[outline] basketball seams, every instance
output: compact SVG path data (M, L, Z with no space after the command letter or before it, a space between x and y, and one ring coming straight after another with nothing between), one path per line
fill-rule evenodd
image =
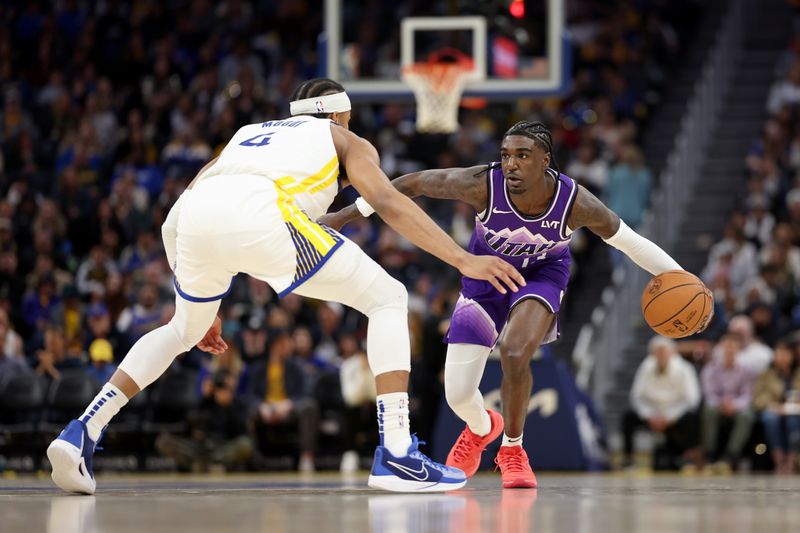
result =
M650 326L654 328L659 327L673 319L681 313L695 301L697 297L701 295L705 296L705 291L700 291L694 295L689 301L689 302L667 319L657 324ZM704 308L705 306L705 299L704 301Z
M642 312L648 325L659 334L678 339L689 337L697 333L700 326L708 321L713 313L713 296L703 282L696 276L689 272L681 270L671 270L657 275L649 282L642 295ZM667 294L675 289L680 289L678 293ZM685 319L694 319L691 325ZM702 302L697 301L698 296L702 296ZM669 318L663 318L669 312ZM676 306L681 307L673 311ZM660 297L667 295L666 299ZM654 302L658 303L651 307Z
M705 289L702 293L704 297L703 300L703 307L696 322L690 329L690 333L680 338L690 336L696 333L696 329L697 327L703 319L705 315L705 311L707 303L707 293Z
M683 283L685 284L677 285L673 286L657 294L646 304L642 310L643 313L646 314L647 310L652 303L658 298L667 293L675 289L688 286L695 285L699 285L696 283Z

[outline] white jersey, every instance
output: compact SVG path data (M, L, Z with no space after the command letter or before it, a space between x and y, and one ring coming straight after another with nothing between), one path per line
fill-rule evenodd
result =
M192 189L185 191L178 226L177 288L188 298L207 298L209 294L217 296L229 285L230 276L236 272L247 272L270 283L281 295L294 289L315 273L343 242L344 237L332 229L316 223L316 219L326 213L338 191L339 163L332 137L330 120L301 116L244 126L237 131L213 165L199 177ZM248 250L256 249L259 242L267 242L271 264L258 255L259 270L252 266ZM241 239L243 244L230 250L230 243Z
M313 221L326 213L338 191L339 163L331 133L331 120L306 116L285 119L247 125L239 129L229 142L214 165L199 178L203 180L215 175L238 176L244 175L261 176L275 183L280 196L292 202ZM235 187L235 183L231 181L230 186Z

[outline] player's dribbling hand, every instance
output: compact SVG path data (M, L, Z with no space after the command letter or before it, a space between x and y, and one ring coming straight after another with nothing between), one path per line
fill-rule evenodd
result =
M197 345L198 348L202 350L213 354L218 355L226 351L228 347L221 335L221 319L217 316L212 325L201 341Z
M317 219L317 223L327 226L339 232L342 228L349 220L341 211L337 211L339 212L329 213L323 215Z
M519 286L523 286L526 284L522 275L511 265L505 261L497 257L468 255L468 258L459 269L463 275L471 278L489 281L502 295L507 293L506 286L513 292L517 292Z

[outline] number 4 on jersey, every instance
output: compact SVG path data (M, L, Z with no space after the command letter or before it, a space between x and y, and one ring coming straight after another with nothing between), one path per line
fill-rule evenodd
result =
M268 145L274 132L266 133L259 134L251 138L246 140L239 143L241 146L258 147Z

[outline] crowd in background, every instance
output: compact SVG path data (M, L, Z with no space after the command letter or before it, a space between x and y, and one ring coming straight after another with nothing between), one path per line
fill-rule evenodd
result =
M144 2L66 0L56 3L34 1L0 5L0 337L0 389L16 375L35 372L48 386L70 373L85 372L101 385L138 337L169 320L173 312L173 280L160 243L160 227L168 210L197 171L221 150L240 125L287 115L289 95L298 83L318 74L317 41L323 20L319 4L308 0ZM389 176L424 168L466 166L497 160L500 135L519 118L542 120L552 128L554 159L565 171L602 197L634 227L647 203L652 179L636 143L689 34L699 3L687 0L678 2L570 2L569 19L574 50L574 83L568 96L556 99L529 99L462 112L459 132L446 136L421 136L414 131L414 107L412 103L355 106L351 128L377 145ZM189 469L199 461L239 467L248 463L272 427L297 431L301 469L313 469L326 406L341 405L342 450L364 449L374 436L372 408L366 408L374 395L364 353L365 320L353 310L290 296L280 299L262 282L238 275L222 307L223 333L231 349L216 359L196 350L179 357L172 369L197 374L196 432L158 439L156 447ZM431 435L441 395L442 338L458 286L457 273L418 250L373 217L354 222L343 231L409 288L412 344L412 425L422 435ZM426 210L464 246L469 240L474 215L466 205L423 201ZM445 14L444 2L396 2L395 15ZM770 160L774 140L765 136L759 170L794 160ZM578 268L587 241L577 234L574 245ZM794 146L778 115L774 121L786 146ZM792 209L781 238L791 240L792 216ZM756 289L774 288L775 274ZM351 201L354 193L345 191L337 206Z
M660 337L652 340L650 354L639 368L631 394L632 406L623 423L627 463L630 463L635 428L643 426L663 435L674 451L681 452L690 470L709 462L712 469L726 471L741 465L741 459L752 452L765 454L767 450L777 473L800 472L800 338L797 333L800 328L800 127L800 41L794 38L776 66L776 80L770 90L766 104L767 118L758 137L754 139L743 161L743 190L738 207L730 215L721 240L712 246L701 278L715 294L715 321L705 339L675 345Z

